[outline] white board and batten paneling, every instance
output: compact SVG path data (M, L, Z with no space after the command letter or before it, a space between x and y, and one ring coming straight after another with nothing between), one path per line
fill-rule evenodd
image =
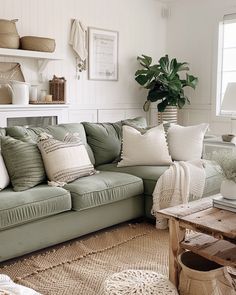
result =
M131 0L127 1L121 0L90 0L86 1L80 0L49 0L34 1L30 0L0 0L1 5L0 14L0 19L19 19L17 25L19 36L25 36L29 35L53 38L57 41L55 55L63 56L63 60L49 62L43 73L44 83L40 85L41 89L47 88L49 80L55 75L67 78L67 100L70 105L68 109L68 118L69 122L80 121L113 121L143 114L142 107L146 94L139 86L134 79L134 74L140 65L136 59L138 55L145 54L152 56L156 62L166 51L166 37L167 19L161 16L161 11L166 5L158 1L152 0ZM118 69L118 81L101 81L89 80L87 71L81 73L79 79L76 75L76 63L73 51L68 43L71 21L75 18L81 20L85 26L117 31L119 32ZM38 81L37 60L20 57L0 57L0 61L15 61L20 62L27 82L34 83ZM153 27L155 34L159 38L153 38ZM130 105L134 105L133 109Z

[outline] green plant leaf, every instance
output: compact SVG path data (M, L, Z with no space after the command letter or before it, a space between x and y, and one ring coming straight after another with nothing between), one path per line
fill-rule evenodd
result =
M149 111L150 106L151 102L150 100L146 100L143 106L143 110L146 112Z
M163 56L165 57L160 58L159 63L161 68L163 72L163 73L168 74L169 72L169 59L168 55Z
M140 69L142 70L138 70L135 72L135 76L146 74L148 73L148 70L146 69Z
M137 60L139 60L142 65L146 66L150 66L152 62L152 58L146 55L141 54L143 55L141 57L139 56L138 55Z
M164 100L157 105L157 108L159 112L163 112L167 106L168 104L168 100L166 99Z
M158 90L154 88L155 89L151 89L148 94L147 99L148 99L153 102L154 102L161 99L165 98L168 94L167 90L166 92L164 91Z
M139 84L143 86L148 82L149 78L145 75L137 75L139 76L135 77L135 79Z

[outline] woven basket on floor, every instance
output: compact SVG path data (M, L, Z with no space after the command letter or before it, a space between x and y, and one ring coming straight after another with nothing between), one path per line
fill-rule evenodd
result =
M233 286L233 282L225 267L221 266L198 255L189 251L181 254L178 259L180 265L182 269L180 273L179 286L179 291L180 295L227 295L235 295L236 292Z

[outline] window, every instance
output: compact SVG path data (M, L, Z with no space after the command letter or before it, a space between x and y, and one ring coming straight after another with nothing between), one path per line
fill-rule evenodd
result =
M219 30L218 65L217 90L217 115L225 115L236 116L236 13L234 14L229 14L224 16L223 21L220 25Z

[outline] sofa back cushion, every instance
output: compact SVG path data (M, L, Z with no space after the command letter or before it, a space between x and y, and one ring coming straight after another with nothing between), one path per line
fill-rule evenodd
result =
M28 127L28 128L20 126L8 127L6 129L7 135L13 137L22 141L32 142L36 143L41 133L45 133L45 132L52 135L55 139L62 141L65 137L67 133L78 133L82 141L85 146L89 156L91 163L94 164L95 162L92 150L91 149L87 142L86 137L85 131L83 125L79 123L70 123L66 124L63 124L55 125L44 127Z
M21 191L26 190L39 184L46 180L46 174L44 168L43 161L39 150L36 144L31 142L24 142L8 136L1 137L1 150L7 170L9 174L10 178L14 191Z
M118 161L120 156L121 150L122 126L123 121L112 123L95 123L83 122L84 127L86 132L87 138L88 143L92 149L95 159L95 166L101 165L103 164L110 163L116 160ZM125 123L134 125L138 127L146 127L147 125L146 119L142 117L137 117L137 118L125 120Z

